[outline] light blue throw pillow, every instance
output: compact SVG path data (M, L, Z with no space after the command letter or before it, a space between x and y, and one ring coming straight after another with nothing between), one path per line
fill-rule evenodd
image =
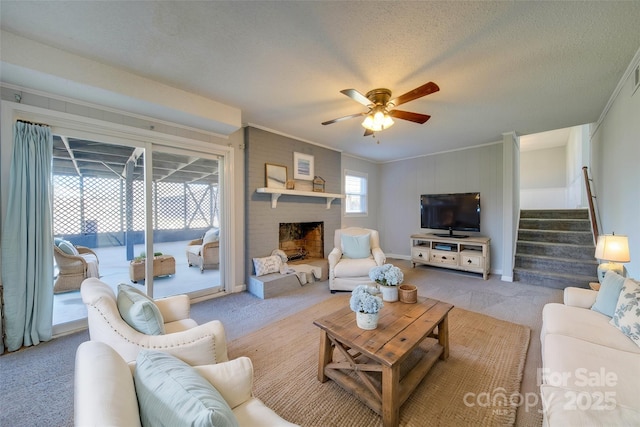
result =
M171 355L157 351L144 350L140 352L137 358L134 379L142 426L200 426L233 427L238 426L237 420L231 409L218 391L192 367Z
M137 331L147 335L161 335L165 333L164 322L162 315L155 303L146 295L132 286L125 284L118 285L117 305L118 309L124 321Z
M358 235L349 235L341 234L341 240L344 258L360 259L369 257L371 255L370 242L370 234Z
M596 300L591 309L597 311L610 317L613 317L621 290L622 289L625 278L613 271L610 270L606 272L597 295Z
M58 247L61 251L67 254L72 255L78 255L78 252L74 245L70 242L65 240L63 240L59 242Z

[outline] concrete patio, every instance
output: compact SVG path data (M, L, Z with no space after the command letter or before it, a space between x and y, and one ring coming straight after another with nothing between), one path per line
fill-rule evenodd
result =
M175 260L175 274L153 278L153 298L159 298L179 294L190 294L194 296L200 296L221 291L223 288L219 269L208 269L201 273L197 266L188 267L185 249L189 241L160 242L154 245L154 251L173 256ZM129 262L126 258L126 247L122 246L91 249L96 253L99 260L100 279L111 286L116 293L118 284L123 283L130 284L142 290L146 289L144 280L134 283L130 280L129 271ZM54 295L53 325L59 325L80 320L86 318L87 314L79 290ZM134 253L137 257L144 249L144 245L135 245Z

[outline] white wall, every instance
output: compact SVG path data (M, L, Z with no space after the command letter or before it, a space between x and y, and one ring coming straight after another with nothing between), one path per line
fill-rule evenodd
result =
M523 150L521 154L521 166L520 170L521 184L521 209L566 209L587 208L587 203L582 167L589 164L589 125L582 125L569 128L565 143L561 146ZM535 142L535 135L530 135L531 140Z
M520 187L524 189L565 187L566 183L565 171L566 159L566 151L564 146L550 148L526 151L521 151L520 156L520 171L521 183Z
M514 258L517 236L520 205L520 175L518 171L520 170L520 140L513 131L508 133L503 133L502 148L502 216L499 218L502 226L502 244L500 248L502 271L502 279L508 281L513 281L513 274Z
M630 256L631 262L625 265L631 277L640 278L640 88L633 93L634 87L632 71L640 64L640 49L636 54L617 92L613 94L610 107L596 125L591 138L592 147L591 156L591 169L595 187L596 199L601 220L600 229L601 234L623 234L629 237Z
M559 209L566 208L567 191L566 184L566 173L567 155L565 146L554 147L520 152L520 191L521 209Z
M566 196L566 206L571 209L578 208L588 208L588 203L582 167L589 165L589 143L589 125L571 127L570 135L567 142L566 153L566 181L567 185Z

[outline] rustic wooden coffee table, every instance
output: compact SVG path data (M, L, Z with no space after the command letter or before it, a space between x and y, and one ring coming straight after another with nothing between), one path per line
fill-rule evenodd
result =
M343 308L314 322L321 330L318 379L323 382L330 378L359 399L382 417L384 427L394 427L399 425L399 409L438 359L446 360L449 354L448 315L453 305L432 299L419 298L416 304L386 303L381 311L377 330L365 331L356 326L355 313L350 310L347 298ZM420 351L419 344L429 337L439 340L427 351ZM345 360L333 360L334 349L338 350ZM417 362L408 367L402 363L409 360Z

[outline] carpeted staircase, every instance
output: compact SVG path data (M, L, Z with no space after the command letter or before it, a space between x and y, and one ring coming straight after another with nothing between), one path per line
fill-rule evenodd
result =
M589 282L597 282L597 262L594 256L595 249L588 210L584 209L571 209L567 210L525 210L521 211L515 259L514 280L547 287L562 289L570 286L588 288Z

